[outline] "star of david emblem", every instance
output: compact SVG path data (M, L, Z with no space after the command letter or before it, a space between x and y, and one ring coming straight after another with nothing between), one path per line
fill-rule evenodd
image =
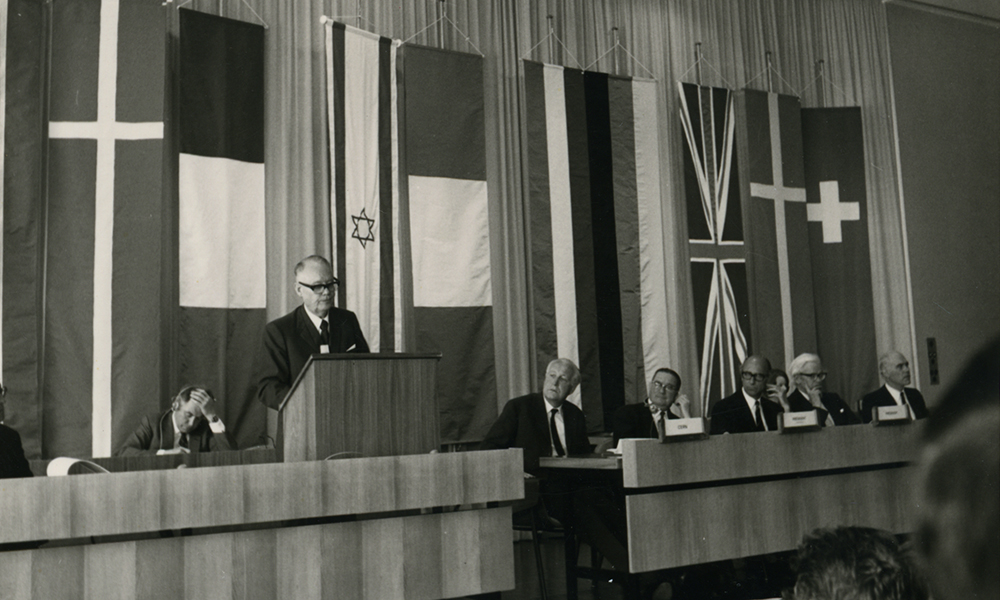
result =
M375 240L373 232L374 220L369 218L366 214L366 209L362 208L359 216L351 216L354 224L354 230L351 236L359 241L364 249L367 242L374 242Z

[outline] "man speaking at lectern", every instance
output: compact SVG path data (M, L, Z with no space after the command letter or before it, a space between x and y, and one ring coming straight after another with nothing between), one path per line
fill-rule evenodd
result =
M333 274L331 264L323 257L312 255L299 262L294 269L295 291L303 303L290 313L265 325L262 348L258 356L255 371L257 375L257 398L269 408L278 409L295 379L311 355L317 353L370 352L355 313L332 306L339 281Z

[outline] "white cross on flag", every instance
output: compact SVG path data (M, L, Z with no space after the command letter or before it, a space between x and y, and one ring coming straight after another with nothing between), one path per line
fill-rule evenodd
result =
M800 109L798 98L746 89L737 96L737 140L744 215L752 345L748 352L766 355L775 367L785 365L800 352L819 353L829 374L825 387L851 401L878 385L874 341L874 324L866 206L864 151L860 108Z
M828 389L839 393L849 402L859 399L866 392L878 386L868 224L864 151L861 110L857 107L805 109L801 111L809 239L816 317L817 349L829 374L826 384Z

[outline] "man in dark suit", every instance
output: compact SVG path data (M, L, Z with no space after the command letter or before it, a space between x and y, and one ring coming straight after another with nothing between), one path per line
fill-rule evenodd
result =
M823 392L823 383L826 377L819 355L804 353L796 357L789 365L789 375L795 391L788 395L787 402L792 412L801 412L817 410L820 426L847 425L862 423L838 394Z
M507 402L499 416L490 429L481 445L482 449L522 448L525 472L533 473L537 470L540 456L560 456L589 453L591 449L583 413L576 405L565 401L580 382L581 376L574 363L566 359L555 359L548 365L543 383L543 391L515 398Z
M583 412L566 399L582 380L579 370L571 360L559 358L548 364L540 394L529 394L508 401L481 444L483 450L522 447L525 472L538 475L539 457L588 454L592 448L587 433ZM609 491L592 485L580 485L568 479L545 477L538 479L531 477L525 483L537 482L548 514L563 523L572 526L616 568L625 571L628 567L624 511Z
M32 472L24 454L21 438L17 431L2 424L4 416L4 407L2 398L6 393L6 389L0 382L0 479L8 478L33 477Z
M175 454L230 450L236 450L236 445L217 413L218 402L209 390L193 386L185 386L174 398L170 408L162 414L143 417L138 427L114 455L121 456L144 454Z
M896 351L890 351L881 356L879 362L879 370L885 385L863 397L860 404L860 415L862 422L867 423L871 422L873 418L873 410L880 406L908 406L912 419L922 419L927 417L928 413L923 396L917 389L905 387L912 381L908 361L905 356Z
M779 404L770 400L764 395L767 379L771 369L769 361L762 356L752 355L745 359L741 366L741 390L717 402L712 408L710 434L741 433L776 430L778 415L784 411Z
M331 265L325 258L314 255L301 260L295 267L295 292L302 300L302 304L290 313L265 325L262 349L258 354L255 370L257 374L257 398L269 408L278 409L295 379L311 355L318 353L370 352L355 313L350 311L333 307L334 295L339 281L333 274Z
M624 405L615 411L613 422L613 441L616 445L621 438L662 438L665 424L661 422L665 419L690 418L689 406L691 401L685 396L679 394L681 379L676 372L668 368L661 368L655 371L648 389L648 397L644 403Z
M25 457L20 437L17 431L4 425L0 424L0 479L26 477L31 477L33 474Z

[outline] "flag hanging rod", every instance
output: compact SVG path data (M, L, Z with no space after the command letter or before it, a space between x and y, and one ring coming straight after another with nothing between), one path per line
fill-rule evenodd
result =
M816 74L810 83L795 94L801 98L805 92L818 82L820 82L818 106L823 108L826 104L826 92L824 84L830 86L834 92L839 92L843 98L843 102L847 105L856 104L857 101L850 96L843 88L839 86L826 75L825 63L825 59L820 59L815 62L815 70Z
M269 25L246 0L240 0L242 4L246 6L257 19L266 31L269 29ZM176 6L178 9L182 8L194 0L184 0ZM174 0L163 0L161 6L166 6L174 3Z
M370 28L374 28L374 24L360 14L354 15L335 15L333 16L321 15L319 19L321 25L325 25L329 23L333 23L338 20L357 19L359 29L362 22L366 23Z
M795 88L790 82L781 76L780 72L774 68L771 58L772 52L766 50L765 55L766 66L762 71L747 81L742 87L749 88L751 83L761 76L766 74L767 88L767 92L773 92L773 84L772 75L776 77L787 86L787 88L797 95Z
M589 71L593 67L608 54L619 49L625 53L629 58L645 71L649 74L650 78L657 79L654 73L649 69L621 44L618 37L618 26L612 28L612 33L614 38L614 42L610 49L601 54L595 61L583 69ZM613 74L617 75L619 70L618 56L616 51L614 58Z

